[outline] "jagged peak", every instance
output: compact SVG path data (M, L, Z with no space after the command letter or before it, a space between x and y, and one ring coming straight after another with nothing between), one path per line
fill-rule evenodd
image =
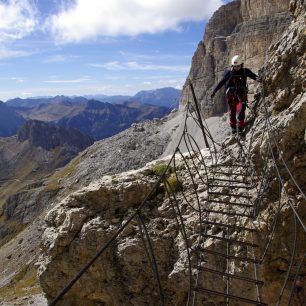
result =
M59 146L63 146L65 145L77 147L83 150L94 142L92 138L86 135L75 129L71 128L64 128L60 127L53 123L36 120L28 120L25 124L19 131L17 137L20 142L23 142L27 140L34 146L40 146L48 150L54 149Z

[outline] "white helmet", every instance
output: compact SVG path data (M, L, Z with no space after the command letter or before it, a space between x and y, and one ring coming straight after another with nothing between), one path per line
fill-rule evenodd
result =
M239 55L236 55L232 58L231 63L233 65L241 65L242 63L242 62Z

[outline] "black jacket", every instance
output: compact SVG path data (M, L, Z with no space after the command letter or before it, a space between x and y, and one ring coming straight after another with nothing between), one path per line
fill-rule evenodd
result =
M247 85L247 77L251 78L251 79L255 80L259 77L249 69L248 68L244 68L242 67L239 71L235 71L234 69L226 71L222 79L216 86L213 91L213 93L216 93L227 81L226 88L226 89L231 88L246 89Z

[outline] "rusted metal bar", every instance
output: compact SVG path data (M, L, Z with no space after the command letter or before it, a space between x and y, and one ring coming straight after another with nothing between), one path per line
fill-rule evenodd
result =
M209 293L217 295L226 297L227 298L242 301L246 303L255 305L260 306L268 306L268 304L242 297L229 294L205 288L198 287L194 289L196 290L195 291L202 293Z

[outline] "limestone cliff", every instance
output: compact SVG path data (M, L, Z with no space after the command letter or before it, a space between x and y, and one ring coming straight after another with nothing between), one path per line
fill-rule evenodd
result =
M259 58L260 65L264 65L263 82L257 93L257 99L252 110L251 126L246 141L251 148L250 152L255 171L260 174L266 159L271 135L265 132L266 117L267 113L273 125L273 133L276 139L271 149L276 155L276 163L284 181L284 187L278 192L279 183L276 178L275 167L272 162L268 163L266 170L272 178L267 181L266 192L256 223L259 231L256 237L258 244L262 244L272 222L271 215L280 204L283 208L279 216L279 225L273 236L273 241L260 270L260 274L266 285L263 289L262 299L270 305L276 305L281 286L289 267L290 257L292 252L291 241L299 240L299 248L295 250L295 260L301 260L305 251L305 232L298 230L295 239L293 234L294 222L285 194L289 194L295 208L305 222L306 215L305 202L294 187L282 160L283 158L293 172L298 184L305 190L305 151L306 109L305 74L306 60L305 25L306 9L304 0L290 1L290 8L294 19L277 41L268 50L266 60ZM132 213L142 200L158 178L154 176L151 164L142 169L98 180L71 195L57 204L46 217L47 226L44 234L40 267L40 281L50 301L55 295L103 243L107 241ZM194 165L189 159L184 166L182 156L177 164L179 182L182 182L184 193L177 192L176 196L182 212L181 220L176 219L175 210L165 195L167 188L163 187L156 189L149 199L149 204L143 213L156 253L156 259L160 272L160 280L164 287L165 305L186 305L188 282L188 266L187 255L184 245L184 234L188 237L192 252L196 249L196 233L199 228L199 218L192 207L207 197L207 187L200 179L205 170L199 159ZM156 283L142 245L142 238L136 221L129 224L110 248L65 296L59 305L155 305L159 304L159 297ZM240 14L233 18L251 21L268 12L281 12L284 8L286 3L275 2L264 7L264 2L256 1L244 1L240 8ZM305 299L305 287L302 280L295 289L291 305L301 305ZM223 305L222 299L205 295L197 300L197 305ZM245 284L230 289L233 295L243 294L250 298L249 286ZM232 263L231 271L245 271L251 268L251 264ZM206 283L214 284L220 292L224 288L224 282L215 278L209 278ZM210 165L209 150L202 150L203 157ZM227 153L240 147L227 142ZM208 229L208 233L220 233L213 225ZM290 288L283 288L285 298L289 298ZM212 256L218 267L224 269L221 263L216 257ZM184 233L178 225L183 219L185 223ZM205 240L206 247L212 247L212 240ZM193 71L200 71L204 66L194 66ZM241 256L241 248L236 248L236 255ZM239 2L235 2L226 7L238 6ZM223 247L222 243L215 245L216 249ZM251 226L244 219L243 226ZM192 199L196 191L200 196ZM257 13L250 9L258 7ZM225 10L224 6L216 15ZM231 155L226 155L226 159L231 159ZM220 192L228 192L225 187ZM214 210L221 209L216 204ZM190 179L188 171L193 172ZM167 163L167 159L158 163ZM235 302L236 306L244 303ZM231 222L237 221L231 217ZM245 234L244 239L250 238ZM259 180L257 188L261 186ZM184 203L187 198L190 202Z
M192 59L192 63L188 78L192 78L197 98L201 104L205 115L208 116L225 111L227 107L224 101L224 89L219 91L214 100L214 104L212 107L210 95L213 87L221 78L225 70L230 67L230 60L233 55L240 54L244 60L245 66L250 68L256 73L264 63L267 51L272 42L278 40L280 36L286 28L291 19L288 12L289 0L274 0L269 2L262 0L251 1L249 0L239 0L230 3L219 8L208 22L203 39L199 44ZM184 86L180 102L181 106L186 104L189 88L187 79ZM250 92L253 86L251 84Z
M260 175L270 148L271 135L266 132L266 111L273 125L273 134L276 139L271 148L276 157L276 163L283 178L284 187L280 191L274 164L270 160L265 171L270 175L258 217L253 223L258 231L254 238L264 251L263 241L273 223L271 216L279 205L283 207L271 246L258 272L265 285L262 290L262 300L270 305L276 304L283 281L288 271L292 252L292 242L298 240L299 247L295 250L295 260L301 260L305 251L305 234L299 229L294 237L295 220L287 203L286 192L305 223L306 217L305 201L296 190L283 163L283 158L293 173L297 182L305 191L306 145L306 99L305 92L306 50L305 33L306 0L291 0L290 9L293 19L288 26L288 15L285 11L289 1L235 1L221 8L210 21L205 34L211 45L200 45L193 60L195 64L191 72L198 76L206 76L203 61L209 66L216 80L227 62L221 54L218 59L211 53L206 53L210 47L217 47L228 57L237 51L233 39L235 33L241 35L240 28L253 29L243 39L252 41L252 34L257 47L263 46L258 55L249 59L251 65L263 66L263 83L258 87L249 117L250 127L246 139L255 173ZM54 206L46 215L39 265L39 280L49 302L90 259L109 238L125 223L158 180L156 164L166 165L170 159L159 160L138 170L101 177L103 173L96 170L105 158L104 146L107 151L117 152L107 141L87 150L78 159L85 159L71 171L63 170L61 179L55 181L55 187L61 189L54 201ZM200 227L199 216L195 209L199 202L206 206L207 186L201 179L206 170L197 154L195 159L179 157L176 164L178 179L172 178L172 185L177 189L175 195L181 210L181 220L167 197L167 187L161 184L151 193L146 208L141 212L154 249L164 295L165 305L186 305L189 282L189 268L195 276L197 236ZM135 218L120 234L110 247L78 281L58 304L67 306L124 305L159 305L158 283L152 271L152 257L148 257L143 242L144 229ZM258 41L265 31L259 26L269 21L275 25L284 21L277 31L278 37L272 45L268 47L271 37ZM294 287L294 295L291 305L301 306L306 298L305 284L300 278L298 286ZM225 305L225 299L205 294L197 298L196 305ZM231 293L252 298L249 285L245 283L231 287ZM232 160L231 153L239 149L239 145L227 140L224 144L226 161ZM230 271L242 274L252 268L253 264L231 263ZM219 292L225 288L225 278L206 278L206 284L214 285ZM204 245L211 250L224 250L224 243L216 243L207 238ZM189 237L192 265L188 265L185 236ZM215 256L209 256L220 270L225 271L224 262ZM201 153L207 165L211 166L210 151L203 149ZM246 242L251 236L235 229L234 235ZM239 223L232 217L228 220L235 225L252 226L244 219ZM223 235L215 225L207 227L208 233ZM128 138L128 150L136 150L136 137L132 140ZM237 246L233 255L242 256L246 251ZM230 28L222 28L216 20L216 16L226 23ZM208 78L201 84L208 87L216 81ZM144 132L143 127L136 125L134 129L137 135ZM163 122L159 122L155 132L160 135ZM284 297L289 298L290 288L284 287ZM148 143L142 140L144 146L150 146L151 139L145 135ZM219 187L221 193L229 192L229 187ZM227 217L219 218L214 214L215 221L224 222ZM255 181L255 189L261 188L261 180ZM126 143L126 135L122 134L117 136ZM210 205L211 209L220 210L220 205ZM185 225L184 231L179 225L182 221ZM125 149L125 144L120 147L118 153ZM117 163L118 159L113 158L110 163ZM232 305L246 305L235 301ZM305 275L304 267L299 276ZM243 213L243 207L235 211ZM120 169L119 163L114 173ZM266 57L260 57L261 51ZM127 160L132 163L132 156Z

